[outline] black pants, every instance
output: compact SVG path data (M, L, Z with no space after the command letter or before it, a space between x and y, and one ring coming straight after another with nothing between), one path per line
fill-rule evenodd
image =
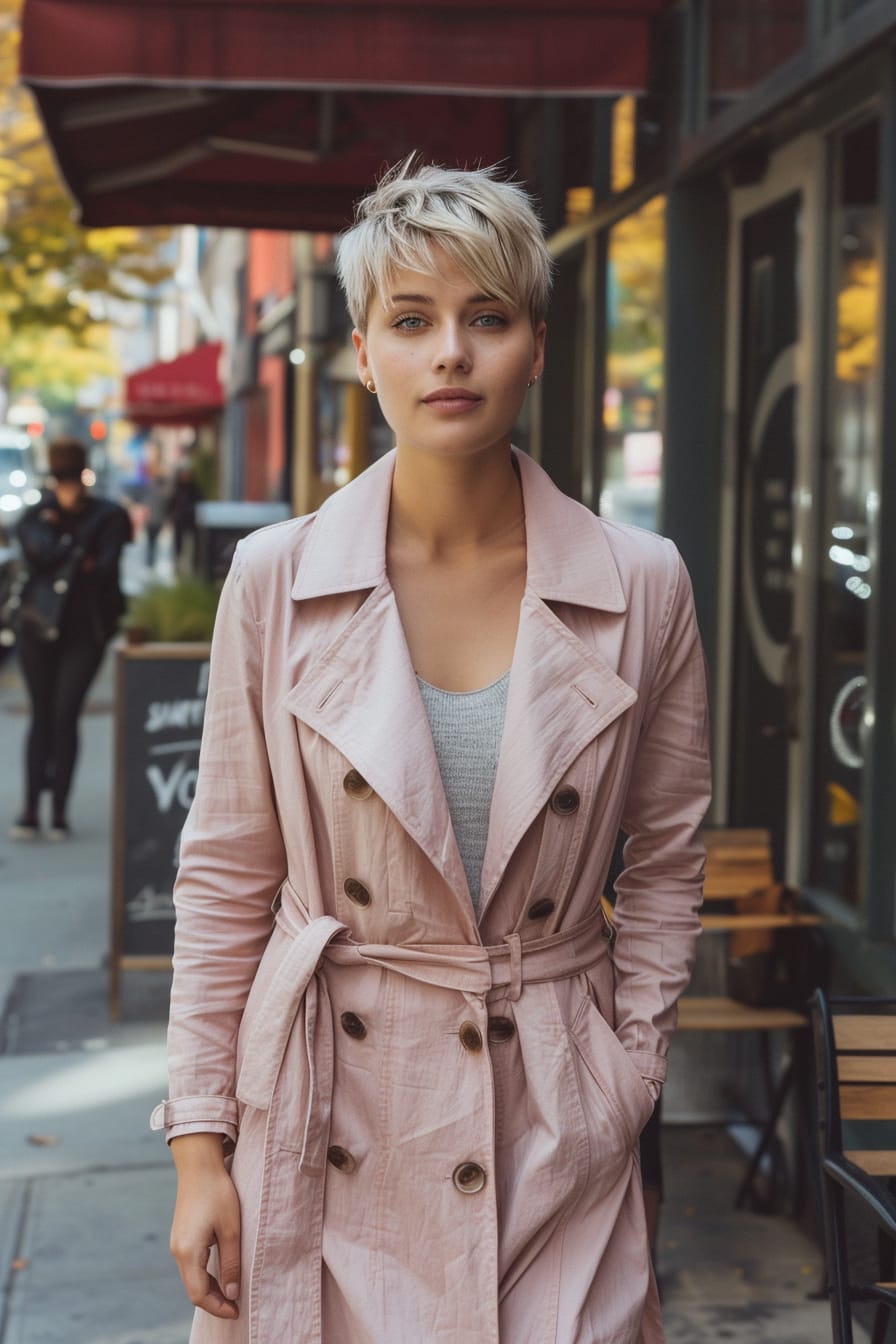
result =
M36 811L40 794L45 788L52 791L54 820L63 820L78 752L78 719L85 697L102 661L105 645L98 642L90 632L79 630L52 643L43 641L24 631L19 635L18 644L21 666L31 702L31 722L26 742L26 811Z

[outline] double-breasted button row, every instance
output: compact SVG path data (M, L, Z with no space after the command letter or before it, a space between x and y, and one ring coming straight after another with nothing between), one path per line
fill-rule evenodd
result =
M475 1194L482 1190L486 1183L486 1172L480 1164L473 1162L465 1162L455 1168L452 1179L456 1188L463 1194Z
M370 891L357 879L349 877L344 880L343 887L345 894L352 902L360 907L366 907L370 905L371 901Z
M555 813L562 816L570 815L576 812L580 805L580 796L577 790L569 785L560 785L551 797L550 806Z
M357 1163L353 1155L346 1149L339 1145L331 1145L327 1151L327 1160L330 1165L345 1174L350 1174L356 1169ZM340 1016L340 1023L344 1031L351 1037L358 1040L366 1038L367 1029L362 1019L355 1013L351 1011L343 1011Z
M343 779L343 789L349 797L357 801L361 801L370 797L374 791L366 780L356 769L350 769Z

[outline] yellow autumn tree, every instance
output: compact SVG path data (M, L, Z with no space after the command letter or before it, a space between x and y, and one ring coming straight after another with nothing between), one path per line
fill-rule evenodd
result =
M611 231L609 250L611 301L608 360L608 382L615 387L642 387L655 391L662 387L665 244L665 197L658 196L618 223Z
M157 257L164 232L124 228L84 230L78 226L75 207L60 177L31 96L18 82L19 18L22 0L0 0L0 368L10 391L31 390L54 402L73 400L79 388L97 376L116 373L117 363L110 336L106 301L142 298L149 287L161 283L171 272Z

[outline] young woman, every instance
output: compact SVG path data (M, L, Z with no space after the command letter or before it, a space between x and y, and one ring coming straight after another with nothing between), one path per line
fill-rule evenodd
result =
M65 438L50 443L48 453L52 489L23 514L16 531L29 577L22 593L22 616L18 626L17 647L31 705L31 720L26 741L23 809L9 831L14 840L34 840L41 836L40 795L49 792L52 806L48 838L59 842L69 838L68 801L78 753L78 721L83 703L126 605L119 584L119 561L124 546L131 538L131 521L122 506L89 493L82 481L87 464L86 448L77 440ZM58 627L25 619L34 606L53 611Z
M688 978L696 938L703 858L697 831L708 801L704 669L687 576L672 544L654 535L602 522L563 494L508 439L525 394L542 370L550 261L526 194L491 173L402 166L365 199L338 252L361 379L394 430L397 448L308 517L266 529L240 544L219 610L197 794L182 840L171 1029L171 1096L153 1116L169 1138L180 1178L171 1245L196 1312L192 1341L322 1344L655 1344L663 1337L638 1181L638 1137L662 1085L676 1001ZM619 827L628 834L612 943L598 903Z

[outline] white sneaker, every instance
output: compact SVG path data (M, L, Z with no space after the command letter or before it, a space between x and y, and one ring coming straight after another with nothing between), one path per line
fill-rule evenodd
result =
M8 834L10 839L20 841L30 842L39 839L41 834L39 825L24 818L19 818L9 829Z

